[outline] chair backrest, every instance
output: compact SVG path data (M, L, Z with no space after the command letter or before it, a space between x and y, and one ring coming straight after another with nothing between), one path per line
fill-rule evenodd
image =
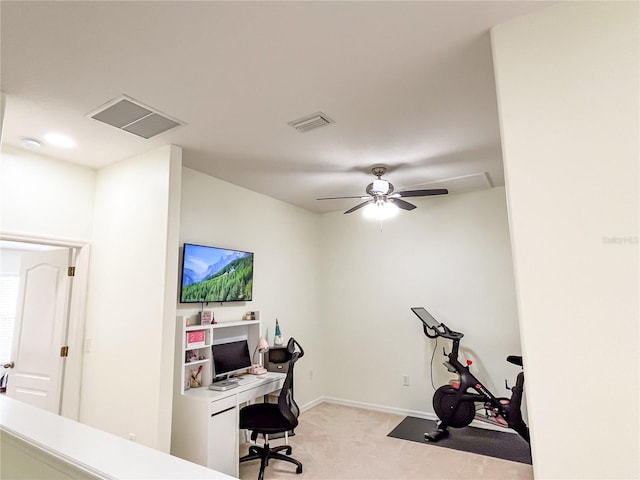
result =
M304 356L304 351L301 346L294 338L290 338L288 342L287 347L290 357L288 371L282 388L278 398L278 406L280 413L290 422L292 430L298 424L299 408L294 399L293 392L293 377L295 364L300 357Z

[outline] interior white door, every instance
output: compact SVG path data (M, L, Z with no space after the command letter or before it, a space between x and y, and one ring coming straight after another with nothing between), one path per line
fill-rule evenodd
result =
M66 333L70 280L68 276L69 248L61 248L47 251L24 252L21 259L20 284L12 350L13 367L9 372L7 395L11 397L58 414L60 409L61 388L64 359L59 355Z

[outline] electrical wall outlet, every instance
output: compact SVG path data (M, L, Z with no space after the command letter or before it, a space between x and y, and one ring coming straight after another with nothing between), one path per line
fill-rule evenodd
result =
M410 384L409 375L405 374L404 376L403 374L403 385L405 386L409 386Z

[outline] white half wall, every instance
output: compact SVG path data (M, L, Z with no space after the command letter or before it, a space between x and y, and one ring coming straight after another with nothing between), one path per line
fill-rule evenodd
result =
M305 349L305 356L296 366L295 386L297 403L303 405L324 395L322 373L324 369L321 338L324 322L318 288L318 215L184 167L182 190L180 244L191 243L216 246L254 252L254 295L252 301L236 304L209 304L217 321L238 321L247 311L260 310L263 334L272 345L277 317L284 338L295 337ZM201 305L179 304L179 314L188 316L199 312Z
M519 369L505 361L507 355L520 353L520 346L504 188L499 188L443 197L414 199L417 209L383 222L381 231L378 223L365 220L358 212L347 215L336 213L322 215L321 227L320 309L326 346L324 364L331 377L325 394L331 397L426 413L433 413L430 360L436 343L424 336L420 321L409 309L414 306L424 306L440 321L465 334L461 344L461 359L473 360L472 370L496 395L507 396L503 379L515 379ZM436 388L454 377L443 366L442 346L450 350L451 342L439 339L433 363L433 380ZM409 386L403 386L403 375L409 375Z
M99 171L96 184L95 215L87 304L86 339L80 417L80 421L125 438L133 434L139 443L168 452L170 447L174 324L175 318L175 280L166 282L177 277L177 230L181 183L173 177L181 171L181 149L173 146L164 146L150 152L115 164ZM173 301L167 302L167 294Z
M0 171L0 231L7 233L88 241L91 237L93 214L93 207L96 172L92 169L53 159L24 150L6 146L1 150Z
M492 36L519 311L526 365L534 472L538 479L639 479L639 332L638 323L639 117L639 4L635 2L563 2L558 5L495 27Z

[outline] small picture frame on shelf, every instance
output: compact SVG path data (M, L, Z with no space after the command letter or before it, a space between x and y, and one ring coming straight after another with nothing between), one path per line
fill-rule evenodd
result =
M198 355L198 351L196 350L190 350L186 352L185 361L187 363L189 363L197 361L201 359Z
M202 310L201 315L201 324L204 325L210 325L215 323L214 315L213 314L213 310Z

